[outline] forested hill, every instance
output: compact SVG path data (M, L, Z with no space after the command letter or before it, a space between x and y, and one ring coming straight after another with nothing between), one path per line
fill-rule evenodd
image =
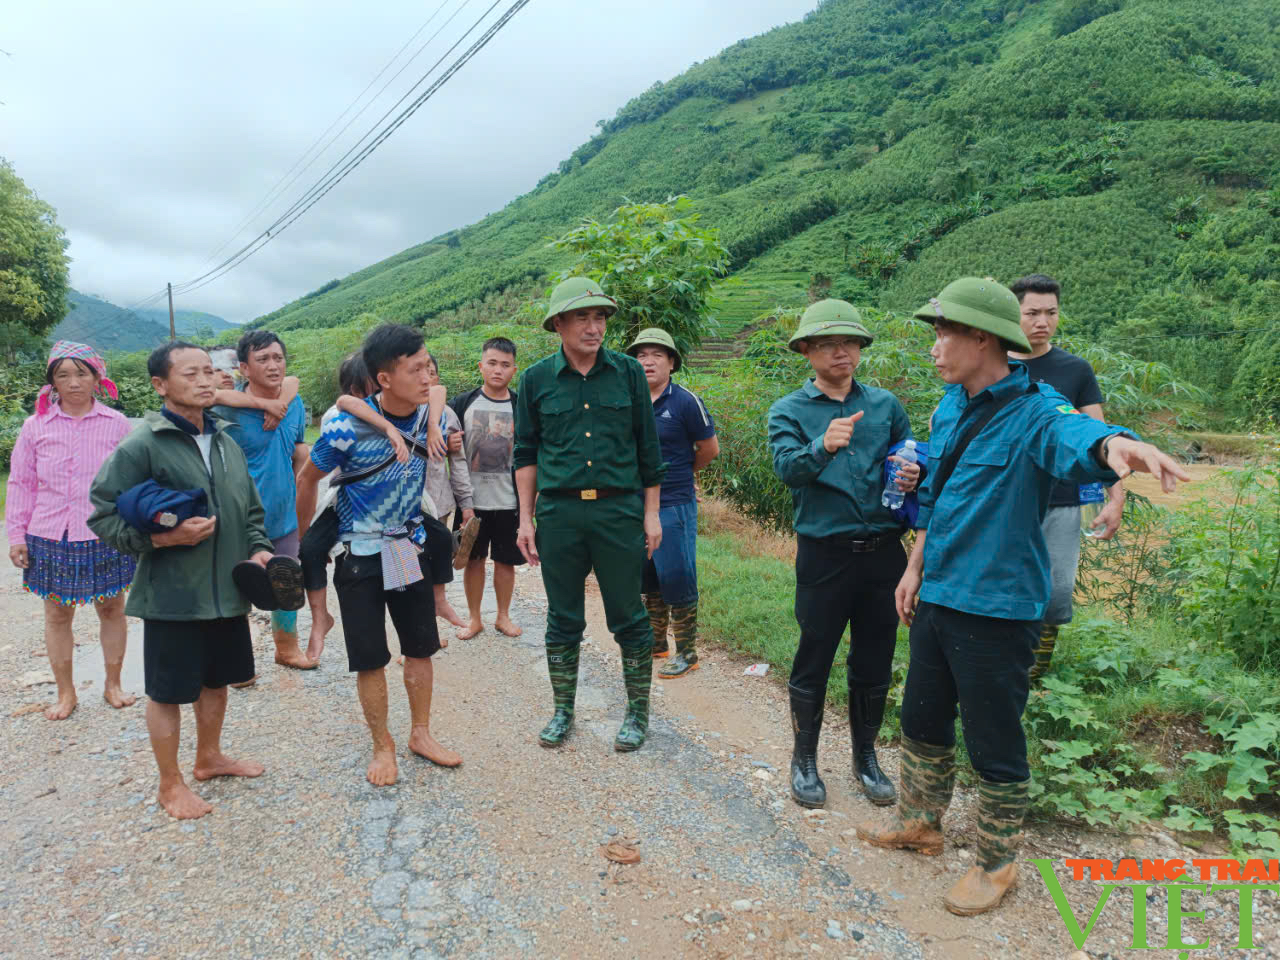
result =
M69 310L66 316L52 331L52 339L65 339L86 343L103 352L113 350L132 351L153 348L168 339L168 309L129 311L98 297L70 290L67 297ZM215 315L194 311L175 311L175 327L178 335L212 339L223 331L237 326Z
M739 284L726 289L721 317L729 329L777 303L799 303L814 273L832 278L834 294L895 309L912 308L956 274L977 272L1007 278L1037 269L1062 278L1071 321L1121 330L1128 338L1213 325L1249 330L1280 322L1280 7L1272 0L826 0L802 21L744 41L634 99L530 192L484 220L419 245L325 287L256 321L284 329L344 323L365 312L400 321L449 324L458 318L440 314L505 288L527 286L557 264L545 243L584 216L606 216L622 199L653 200L688 193L729 246ZM1253 340L1214 341L1236 359Z

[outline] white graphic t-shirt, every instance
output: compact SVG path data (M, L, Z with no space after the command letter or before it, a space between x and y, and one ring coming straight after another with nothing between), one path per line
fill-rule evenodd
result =
M498 401L490 398L480 391L465 412L463 425L465 438L464 445L472 482L475 510L514 510L517 505L513 476L514 410L510 399Z

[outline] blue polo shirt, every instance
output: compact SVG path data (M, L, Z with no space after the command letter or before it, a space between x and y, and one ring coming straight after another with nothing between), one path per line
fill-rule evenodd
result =
M662 458L668 464L667 473L661 485L660 506L665 507L693 502L696 497L694 486L694 444L708 439L715 435L714 422L702 401L687 389L671 381L653 404Z
M264 430L264 412L257 409L216 406L213 413L233 424L227 431L243 451L264 508L266 535L274 541L297 530L296 505L296 484L293 467L294 446L305 441L305 410L301 397L294 397L285 416L274 431Z
M929 447L929 472L920 490L917 529L927 529L920 600L970 613L1005 619L1032 621L1042 619L1050 593L1050 564L1041 526L1056 478L1076 485L1099 481L1109 486L1120 478L1096 461L1092 450L1100 439L1125 429L1107 425L1077 411L1064 397L1043 382L1030 394L1027 367L1011 361L1009 375L971 398L960 384L949 386L934 415ZM994 417L971 442L939 498L933 488L940 462L985 406L1012 393L1019 395Z

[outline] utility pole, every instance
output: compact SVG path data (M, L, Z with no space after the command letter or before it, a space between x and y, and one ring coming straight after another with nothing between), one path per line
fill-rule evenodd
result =
M167 284L168 297L169 315L170 337L171 341L176 339L172 287L172 283Z

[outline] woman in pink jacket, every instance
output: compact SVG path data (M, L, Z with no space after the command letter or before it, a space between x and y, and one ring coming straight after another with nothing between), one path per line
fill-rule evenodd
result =
M44 633L49 662L57 685L57 701L44 712L48 720L66 719L76 707L77 699L72 675L73 640L71 627L77 606L93 603L98 614L105 669L104 699L116 709L132 705L136 698L122 691L120 676L126 645L125 591L131 583L136 561L99 541L85 524L91 512L89 487L99 468L131 429L126 417L96 400L95 394L104 391L116 397L116 386L106 377L104 360L88 345L58 340L50 353L45 386L40 393L34 414L25 421L12 453L6 513L10 560L23 571L24 589L45 599Z

